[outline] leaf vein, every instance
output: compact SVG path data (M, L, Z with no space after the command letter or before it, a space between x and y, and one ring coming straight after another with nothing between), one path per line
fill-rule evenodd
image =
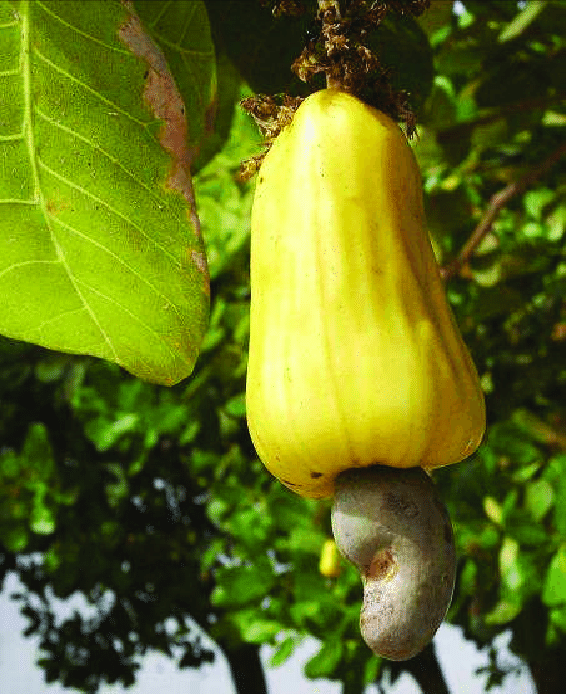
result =
M199 57L203 59L207 59L212 57L215 53L212 51L207 51L191 49L183 47L179 43L170 41L165 38L159 34L159 40L161 44L166 45L182 54L184 58L185 57L190 56L195 57Z
M107 49L123 54L127 54L127 51L119 47L108 44L78 28L74 25L66 21L50 9L40 0L36 0L36 3L44 12L52 17L61 24L84 38L100 45Z
M86 307L83 307L62 312L56 316L49 319L43 320L37 327L36 325L36 329L40 334L44 327L56 323L66 317L70 315L80 313L86 311Z
M125 306L120 303L120 302L82 281L77 279L77 283L81 285L90 291L107 301L117 306L126 313L149 333L153 335L159 342L163 343L173 357L182 356L173 350L169 344L165 341L164 336L148 325L130 310Z
M158 202L161 200L152 188L136 177L134 173L123 165L119 160L97 144L91 140L59 122L51 118L36 107L35 113L46 122L88 145L103 155L118 168L125 172L130 178L142 188L154 199Z
M51 67L57 72L76 84L80 85L84 89L97 97L102 102L116 110L116 113L123 115L146 130L147 124L135 118L129 113L114 102L104 97L97 91L62 68L45 56L36 48L34 48L34 55Z
M172 261L176 267L180 264L176 257L160 244L155 241L149 234L118 210L113 207L107 202L80 186L74 183L48 166L38 158L38 163L41 168L65 184L81 193L85 196L103 206L111 212L124 221L150 242ZM46 216L49 213L45 212Z
M12 271L21 267L30 265L39 264L58 264L62 262L61 260L29 260L27 261L22 261L17 263L13 263L0 271L0 278Z
M164 15L168 10L172 3L172 0L168 0L167 2L163 2L162 5L161 9L158 13L154 20L153 20L149 26L153 29L155 28L155 27Z
M40 202L38 199L34 200L9 199L8 199L0 199L0 204L13 204L32 205L37 206Z
M192 7L192 12L187 12L187 14L184 25L182 29L180 38L179 39L179 43L183 42L185 38L187 32L190 26L196 11L197 11L197 6L195 3Z
M82 238L110 256L119 264L130 272L143 284L145 284L150 288L161 298L180 316L179 310L173 301L164 295L155 285L145 278L141 276L139 272L122 260L119 256L102 244L89 237L84 233L65 223L59 219L54 218L53 221L64 228Z

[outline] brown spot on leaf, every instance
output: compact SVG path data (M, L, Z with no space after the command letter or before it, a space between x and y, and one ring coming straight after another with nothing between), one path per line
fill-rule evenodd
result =
M185 113L185 106L173 77L170 72L164 55L145 30L133 7L131 0L122 0L122 4L130 15L120 28L118 34L120 39L135 56L145 61L147 65L143 98L155 117L164 122L159 134L159 141L164 150L170 154L172 161L169 175L165 183L165 187L181 194L188 204L188 216L197 237L201 236L190 172L190 164L191 160L187 146L188 138L188 131Z
M68 201L60 199L61 200L48 199L45 204L46 209L48 213L53 216L56 216L60 213L69 210L70 206Z
M191 250L191 259L195 266L204 274L208 273L207 267L206 258L204 254L199 252L195 250Z
M318 479L322 477L324 473L312 471L310 473L310 477L313 479Z

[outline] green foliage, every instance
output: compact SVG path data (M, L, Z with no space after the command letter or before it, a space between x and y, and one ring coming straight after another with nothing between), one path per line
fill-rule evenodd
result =
M29 428L20 454L11 449L4 449L0 454L0 475L2 482L0 489L0 542L10 551L17 552L25 550L30 540L30 534L43 535L51 535L55 528L55 510L59 504L70 505L76 501L77 489L64 490L56 470L46 427L41 423L32 423Z
M453 513L460 552L465 562L458 597L453 606L453 614L469 607L469 601L473 601L476 615L470 628L480 640L490 638L503 625L511 624L529 600L542 593L543 602L549 607L553 605L550 595L557 597L556 590L548 588L549 584L557 588L556 557L565 540L563 530L557 522L557 515L562 513L561 487L565 457L562 453L548 458L536 437L536 427L541 424L519 410L511 421L493 425L470 471L458 470L450 479L448 502ZM548 632L549 643L554 639L554 632ZM483 513L478 518L478 507L483 507Z

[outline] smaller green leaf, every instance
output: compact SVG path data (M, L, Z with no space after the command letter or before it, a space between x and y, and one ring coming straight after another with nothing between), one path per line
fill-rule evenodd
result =
M105 490L109 503L112 507L116 507L120 502L123 499L128 495L129 489L128 481L126 477L124 469L118 464L108 464L107 467L109 471L113 473L117 479L117 483L110 483L105 485Z
M40 382L47 383L51 383L60 379L68 367L69 361L68 355L55 354L37 363L35 367L35 373L36 377Z
M241 629L241 633L243 640L249 643L264 643L273 639L280 631L282 625L278 622L254 617L245 627Z
M477 565L475 561L471 559L467 559L461 574L460 579L461 592L465 595L470 595L474 593L477 585Z
M213 604L221 606L235 606L248 604L252 602L259 602L269 593L274 581L273 573L268 560L259 558L254 565L223 567L217 571L217 585L212 595Z
M519 545L513 538L505 537L502 544L499 559L502 585L512 592L518 591L523 583L523 576L519 560Z
M200 429L200 422L196 421L191 421L186 424L178 437L178 441L180 446L185 446L190 443L193 442Z
M513 513L517 506L518 496L518 489L511 489L506 495L502 507L504 521Z
M278 643L274 652L270 660L270 667L278 667L288 660L295 650L297 643L297 639L290 636L288 636Z
M556 483L555 492L554 520L558 533L566 540L566 456L561 456L563 462L562 469L563 467L562 473L558 478Z
M480 546L485 549L496 547L499 543L500 534L496 528L490 525L484 528L481 533L477 536L477 540Z
M508 127L506 119L502 118L486 123L480 122L474 126L471 143L474 149L486 149L492 147L497 146L508 137Z
M491 521L497 525L501 525L503 518L503 514L501 506L494 498L490 496L486 496L483 501L484 509L487 516Z
M14 451L8 450L0 455L0 474L2 477L13 478L17 477L20 471L20 460Z
M343 645L341 641L327 641L322 646L318 653L314 656L306 663L304 671L306 676L311 679L326 678L331 678L337 666L341 659L343 650Z
M318 618L320 614L320 604L318 600L314 600L310 601L306 600L299 600L295 599L294 603L290 607L290 613L294 622L300 625L304 625L305 621Z
M248 608L246 609L234 610L228 615L227 620L239 633L241 640L248 643L259 643L273 642L274 638L282 631L283 625L277 621L267 618L263 610L256 608Z
M552 606L566 604L566 545L562 545L556 552L551 561L547 573L542 595L543 602L548 606Z
M210 520L214 523L218 524L222 523L226 515L230 508L230 505L223 499L217 498L211 500L207 505L207 515Z
M245 392L232 398L226 403L225 408L226 412L230 415L234 417L244 417L246 413Z
M525 501L527 508L535 521L541 521L553 504L553 490L551 485L546 481L541 479L527 484L525 492L526 496Z
M34 508L30 521L30 527L35 534L48 535L54 532L55 528L55 520L53 514L50 509L45 506L41 503Z
M27 546L29 539L29 535L27 531L23 526L18 526L20 527L11 528L5 531L1 531L0 538L3 543L9 552L22 552Z
M376 682L380 672L382 660L376 657L370 657L366 662L365 669L364 680L367 685L371 685L371 684Z
M211 541L210 545L203 554L201 560L201 570L204 572L208 572L216 563L219 557L225 553L225 547L226 541L222 538L216 538Z
M521 610L522 605L521 602L502 600L497 604L493 610L486 615L485 620L485 624L492 625L507 624L513 620L518 615Z
M531 479L534 475L540 468L540 463L532 463L532 464L523 466L514 472L512 476L513 481L520 484L526 482Z
M550 213L547 219L547 237L549 241L559 241L562 237L566 228L566 206L562 205L559 205Z
M525 209L530 217L538 221L542 220L543 210L556 198L556 193L548 188L541 187L537 189L528 191L524 194L523 200Z
M30 425L22 451L22 457L26 460L29 467L33 469L40 470L42 477L47 477L50 473L53 466L53 457L48 435L45 425L38 423Z
M121 436L134 430L139 420L138 415L134 413L118 415L120 417L113 421L106 421L101 418L93 420L85 426L85 432L98 449L103 452L109 450L118 440Z
M538 523L534 524L530 516L524 513L518 513L514 518L509 521L508 527L512 528L512 534L515 540L524 548L535 548L543 546L548 542L548 533L544 526Z
M520 36L538 16L547 4L546 0L530 0L521 12L515 16L513 20L509 22L500 34L498 38L499 43L507 42Z
M292 550L299 550L312 553L318 555L323 538L322 533L314 532L312 527L294 527L290 529L286 542L287 547Z
M44 556L44 565L48 572L52 572L56 571L59 567L61 563L61 559L56 548L51 546Z
M525 431L524 427L519 425L514 422L502 422L491 427L488 437L489 446L493 449L495 453L502 455L511 460L518 466L530 464L540 459L541 455L539 450L532 442L532 437L530 433Z
M550 610L550 620L553 626L558 627L561 631L566 632L566 607L555 607Z
M204 472L208 469L213 469L218 463L218 456L214 453L197 449L193 449L191 455L190 468L195 473L199 473ZM209 508L209 515L213 512Z

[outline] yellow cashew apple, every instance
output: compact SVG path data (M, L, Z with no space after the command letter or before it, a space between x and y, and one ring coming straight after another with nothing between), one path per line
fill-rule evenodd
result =
M401 129L387 116L346 93L327 88L308 97L298 108L290 125L284 128L267 154L259 172L251 219L251 280L250 337L246 400L248 428L261 461L280 481L305 497L332 497L335 477L343 470L379 464L400 468L419 466L427 470L462 460L478 447L485 428L484 400L476 371L449 307L425 225L419 167Z

